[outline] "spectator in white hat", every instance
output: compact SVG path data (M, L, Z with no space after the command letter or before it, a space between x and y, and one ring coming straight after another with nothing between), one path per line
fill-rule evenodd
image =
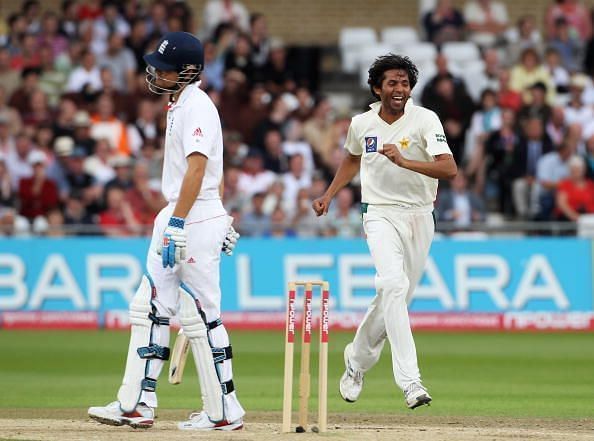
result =
M94 152L96 140L91 136L91 130L92 122L89 113L83 110L75 112L73 119L73 123L74 133L73 138L76 145L84 148L84 149L88 156Z

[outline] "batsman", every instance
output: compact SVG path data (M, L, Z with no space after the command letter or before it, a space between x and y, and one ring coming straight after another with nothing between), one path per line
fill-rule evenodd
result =
M146 264L146 272L130 305L131 334L124 376L115 401L106 406L89 408L88 416L102 423L116 426L127 425L137 428L148 428L154 424L154 411L158 404L156 395L157 381L165 361L169 359L170 317L177 314L192 351L199 378L204 411L192 413L187 421L180 422L178 427L183 430L238 430L242 428L244 411L236 395L232 371L232 351L227 332L220 318L221 291L219 273L221 250L230 252L238 237L221 202L219 187L223 171L223 148L221 124L216 107L207 95L199 88L204 59L202 43L192 35L184 32L169 32L161 39L155 51L146 55L148 88L154 93L169 95L162 181L162 190L168 204L156 217Z

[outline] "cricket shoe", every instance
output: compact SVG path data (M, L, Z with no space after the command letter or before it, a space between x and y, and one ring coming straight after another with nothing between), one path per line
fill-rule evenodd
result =
M128 425L134 428L149 428L153 426L154 420L154 409L140 402L132 412L122 412L119 401L115 401L105 406L95 407L90 407L88 410L89 417L103 424L117 426Z
M178 423L178 428L181 430L212 431L214 430L223 431L232 431L241 430L243 427L243 422L242 417L236 420L231 422L224 420L215 424L210 420L205 412L195 412L189 415L189 419Z
M348 402L355 402L358 398L362 390L364 373L354 368L349 359L348 352L350 352L351 344L348 344L345 348L344 353L345 371L340 380L339 386L341 397Z
M414 409L420 406L425 405L429 405L432 399L427 390L420 382L416 382L411 384L406 388L404 392L405 398L407 405L410 409Z

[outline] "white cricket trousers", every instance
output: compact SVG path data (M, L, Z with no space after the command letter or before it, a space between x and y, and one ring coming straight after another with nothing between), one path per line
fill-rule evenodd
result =
M413 209L384 205L368 205L367 213L363 213L363 222L369 248L376 270L376 294L366 314L355 335L349 356L356 369L366 372L379 360L386 336L390 343L391 349L394 377L397 384L403 391L408 385L421 380L417 360L416 349L410 325L407 305L422 274L433 237L435 226L432 213L433 206Z
M153 302L156 306L160 316L171 317L177 313L179 305L179 286L183 282L199 300L209 323L220 318L221 293L220 286L220 266L221 250L230 220L220 200L197 200L185 219L185 229L187 236L186 260L172 268L163 268L161 255L157 254L157 249L161 247L163 235L176 205L171 203L161 210L155 220L150 248L147 257L146 268L154 283L157 295ZM225 395L225 415L230 422L242 417L245 413L238 400L235 391ZM216 347L225 347L229 345L229 337L223 324L209 331L212 344ZM157 326L156 344L170 347L170 332L168 326ZM163 360L155 359L150 362L149 378L157 379L164 364ZM223 382L232 379L232 360L227 360L222 363L221 378ZM141 400L151 407L158 406L156 394L151 392L143 392Z

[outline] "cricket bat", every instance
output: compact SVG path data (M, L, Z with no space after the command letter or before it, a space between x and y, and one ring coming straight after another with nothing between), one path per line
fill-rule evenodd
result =
M180 328L177 338L176 338L171 356L169 367L169 383L174 384L180 384L182 380L184 370L189 350L189 340Z

